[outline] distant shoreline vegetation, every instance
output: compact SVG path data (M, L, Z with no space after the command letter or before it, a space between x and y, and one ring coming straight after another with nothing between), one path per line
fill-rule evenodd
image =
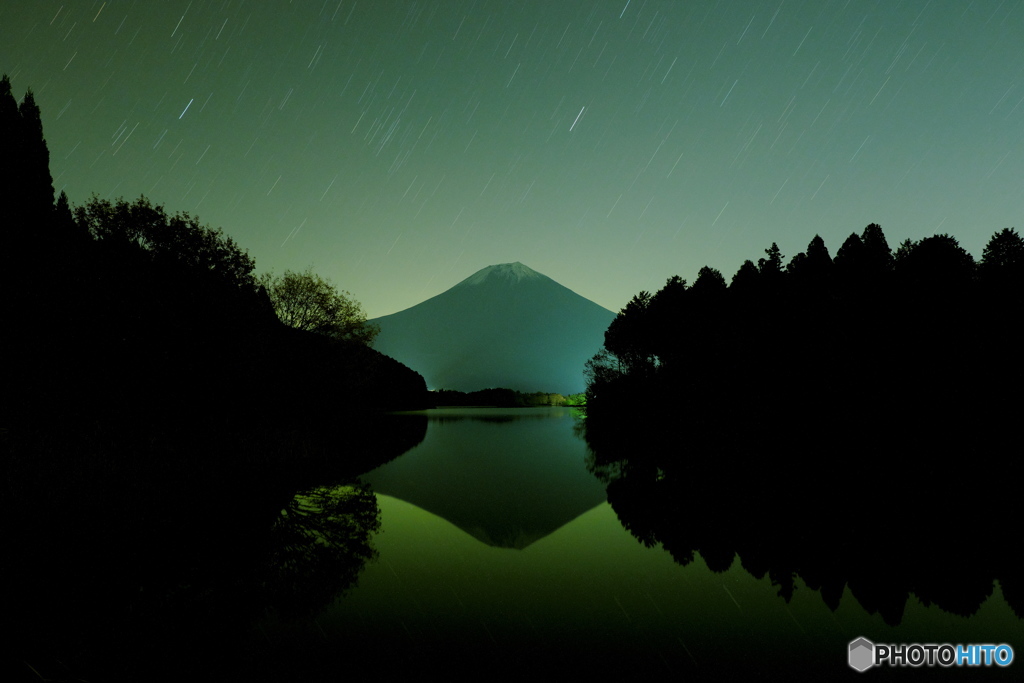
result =
M537 392L521 392L505 388L490 388L471 392L442 389L429 392L429 396L436 407L473 406L504 407L578 406L582 405L583 394L562 395L557 393Z

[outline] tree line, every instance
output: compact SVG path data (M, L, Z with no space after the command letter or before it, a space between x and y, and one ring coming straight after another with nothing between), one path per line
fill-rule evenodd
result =
M435 407L450 407L454 406L523 407L558 406L567 405L567 397L557 393L539 392L521 392L506 388L498 387L466 392L456 390L442 389L431 392L431 401Z
M647 413L670 414L674 430L691 442L716 450L738 446L801 448L864 446L884 432L887 447L898 441L909 447L938 438L946 445L970 449L1004 446L1019 399L1012 389L1022 380L1018 327L1024 310L1024 241L1013 227L993 234L978 262L948 233L902 242L894 252L880 226L874 223L850 235L832 257L820 235L787 262L775 242L756 263L747 259L728 282L716 268L702 267L692 284L675 275L654 295L642 290L627 303L606 331L603 349L586 364L587 398L593 429L620 423L641 406Z

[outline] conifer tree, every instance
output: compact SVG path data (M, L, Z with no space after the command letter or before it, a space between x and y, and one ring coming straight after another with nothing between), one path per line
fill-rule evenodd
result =
M981 264L983 274L987 277L1000 276L1000 277L1011 276L1020 279L1024 270L1024 239L1012 228L1006 228L993 235L983 250Z
M13 213L20 204L17 185L19 176L18 165L22 154L21 121L16 100L13 95L9 78L5 73L0 81L0 209L9 218L14 218ZM13 221L8 224L10 230L14 230ZM11 236L8 234L3 236L5 240Z
M727 287L725 279L721 272L708 266L704 266L698 271L698 275L691 288L692 291L702 296L717 296L726 291Z
M815 271L819 270L824 271L830 270L833 262L828 250L822 238L816 234L809 244L806 253L809 259L809 263Z
M761 258L758 262L758 269L761 275L770 280L781 276L783 269L783 257L777 244L773 242L770 248L766 249L765 252L768 258Z
M18 109L20 119L23 159L20 165L23 173L24 194L22 200L33 215L46 216L52 209L54 201L54 190L49 169L49 152L44 138L40 110L35 101L32 91L28 89Z
M892 251L880 226L876 222L865 227L861 237L864 248L864 265L870 277L883 277L892 271L894 262Z
M837 274L844 282L850 282L859 279L863 272L865 257L865 247L862 237L856 233L851 233L838 250L834 262Z
M49 167L49 153L43 134L40 112L30 89L19 106L14 98L9 77L5 74L0 80L0 205L7 230L3 236L8 268L24 262L26 254L53 247L50 227L53 209L53 187Z
M757 289L760 281L760 274L757 267L749 258L740 267L733 277L730 284L730 290L743 293L751 293Z

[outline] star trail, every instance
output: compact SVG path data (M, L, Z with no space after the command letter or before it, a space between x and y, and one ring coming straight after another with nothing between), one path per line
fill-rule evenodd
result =
M145 196L172 211L187 211L229 234L256 259L258 271L313 268L361 300L371 318L413 306L489 264L520 261L615 311L640 289L657 290L671 274L692 280L704 264L730 275L776 241L788 259L820 233L833 254L846 236L872 222L881 224L892 245L946 231L977 257L993 232L1020 224L1024 183L1024 2L694 1L294 1L75 2L11 0L0 5L0 69L9 74L17 97L31 87L41 108L55 187L80 204L94 193L104 198Z

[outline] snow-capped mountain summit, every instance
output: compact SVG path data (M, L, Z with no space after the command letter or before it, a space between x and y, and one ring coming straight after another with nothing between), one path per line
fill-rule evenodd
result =
M517 262L492 265L480 270L456 285L456 287L460 286L477 285L497 281L506 282L510 284L521 282L522 280L539 279L552 280L518 261Z

